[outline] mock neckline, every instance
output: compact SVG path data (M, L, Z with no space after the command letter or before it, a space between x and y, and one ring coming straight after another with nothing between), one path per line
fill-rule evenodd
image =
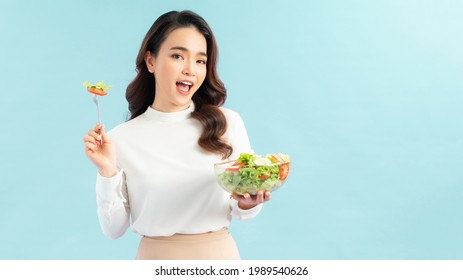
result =
M188 108L181 111L173 112L162 112L155 109L150 106L147 109L144 114L147 118L154 120L165 121L167 122L172 121L178 121L185 120L191 117L191 114L194 110L195 106L193 100Z

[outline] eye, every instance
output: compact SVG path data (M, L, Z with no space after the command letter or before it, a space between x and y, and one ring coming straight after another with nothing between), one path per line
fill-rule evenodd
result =
M202 64L204 64L205 66L206 62L205 60L198 60L197 63Z
M173 54L171 57L177 60L183 59L183 57L181 55L177 54Z

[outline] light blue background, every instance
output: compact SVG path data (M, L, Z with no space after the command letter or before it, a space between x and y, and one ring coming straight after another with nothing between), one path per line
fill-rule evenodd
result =
M94 185L96 170L84 156L82 137L96 122L96 111L90 96L81 85L84 80L95 82L101 79L114 86L109 95L101 99L103 122L110 128L126 120L125 88L134 76L134 61L145 33L158 16L170 10L192 9L204 17L214 30L220 49L219 72L230 94L226 106L239 112L245 121L253 146L257 153L283 152L292 155L293 163L290 177L255 220L232 223L232 230L244 259L463 259L463 147L462 116L463 94L463 2L455 0L303 1L110 1L0 0L0 80L1 84L0 191L0 259L133 259L140 238L130 231L121 239L112 242L102 234L97 220Z

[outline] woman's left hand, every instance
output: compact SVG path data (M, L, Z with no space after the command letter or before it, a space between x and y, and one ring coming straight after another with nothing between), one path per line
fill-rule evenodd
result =
M238 205L240 209L245 210L251 209L252 208L262 203L270 200L271 198L271 194L269 191L261 192L263 191L258 191L256 195L251 195L247 193L243 195L239 195L235 193L230 194L234 199L238 201Z

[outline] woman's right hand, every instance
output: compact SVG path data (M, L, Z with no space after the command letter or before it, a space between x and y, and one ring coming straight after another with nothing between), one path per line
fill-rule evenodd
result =
M114 145L110 139L105 132L104 126L100 124L97 124L94 129L89 130L88 134L84 136L83 140L85 144L85 151L87 156L95 165L98 169L98 171L102 176L107 177L112 177L117 174L116 157L116 153Z

